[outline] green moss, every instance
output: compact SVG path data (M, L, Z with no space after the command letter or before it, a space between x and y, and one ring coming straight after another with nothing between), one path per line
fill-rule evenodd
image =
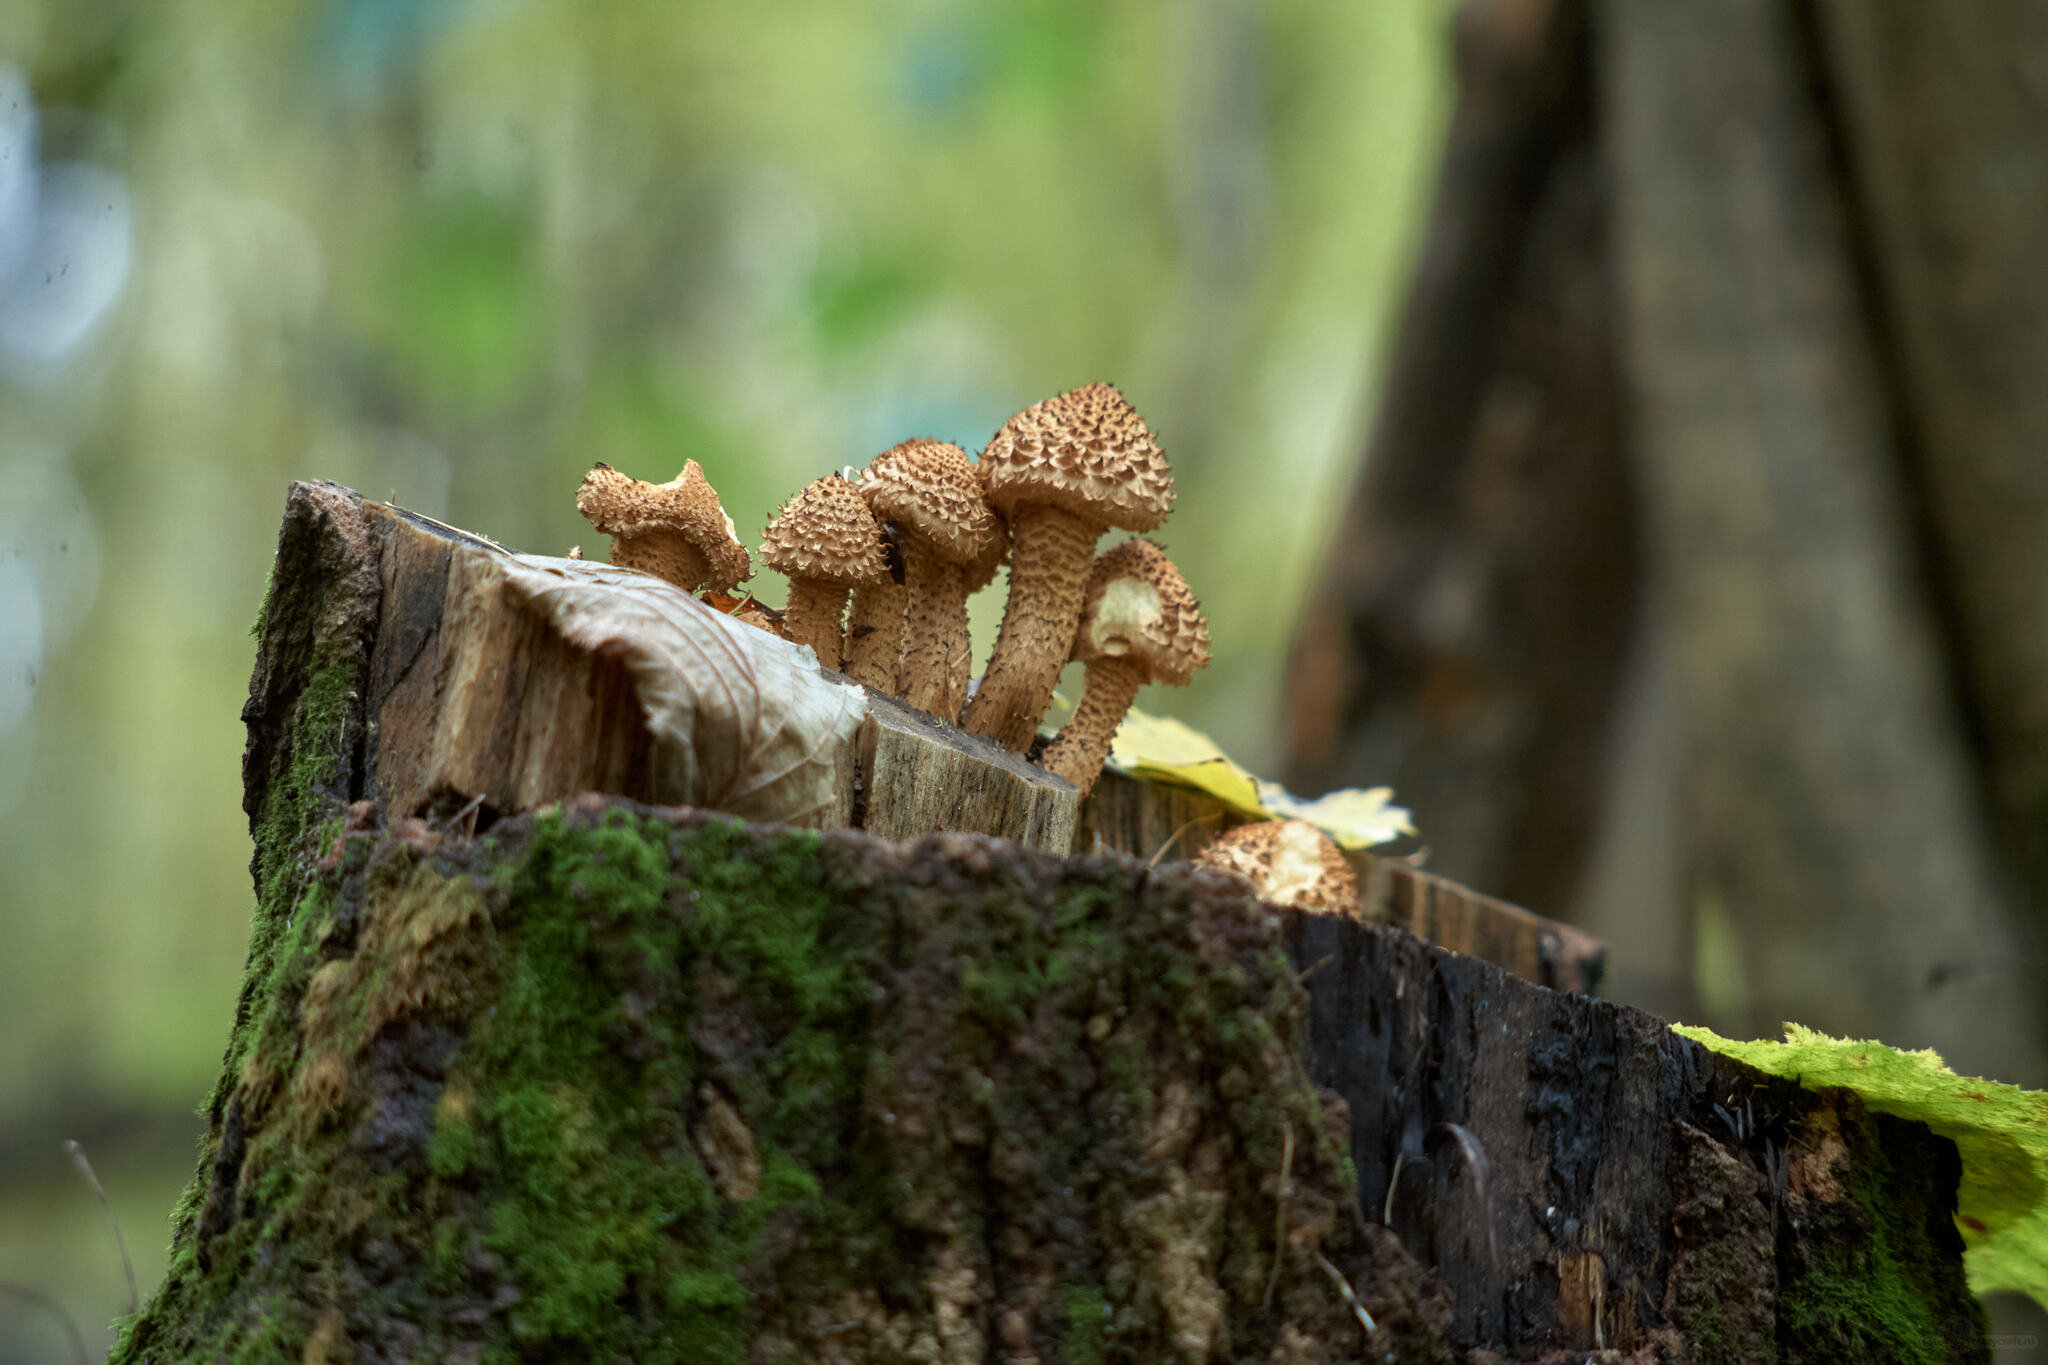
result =
M260 643L264 637L275 588L275 561L267 569L261 603L258 611L247 630L248 636Z
M272 1015L275 992L293 979L287 969L301 958L302 942L280 943L285 935L301 936L311 916L307 914L306 853L332 843L343 827L331 790L347 760L342 742L354 697L354 668L334 663L313 673L297 703L292 723L291 756L285 777L268 788L264 807L252 824L257 901L251 927L243 995L220 1076L202 1111L217 1120L237 1082L257 1029Z
M478 1339L490 1357L739 1362L751 1353L805 1359L821 1321L877 1333L932 1310L934 1256L948 1243L1029 1248L1060 1276L1090 1266L1034 1328L1062 1359L1143 1359L1159 1344L1158 1293L1132 1288L1143 1265L1102 1259L1125 1206L1163 1188L1138 1148L1170 1079L1202 1096L1221 1076L1229 1104L1206 1104L1197 1121L1227 1159L1233 1210L1218 1247L1229 1292L1257 1301L1265 1286L1273 1208L1261 1189L1293 1134L1297 1208L1327 1186L1336 1158L1315 1165L1321 1110L1291 1049L1299 1006L1283 954L1245 957L1241 910L1210 924L1222 952L1192 952L1186 895L1141 896L1135 868L1107 862L971 871L928 858L901 884L808 833L685 824L619 808L507 820L490 843L425 854L402 840L351 837L251 962L248 1027L237 1031L230 1076L271 1077L282 1095L319 1078L318 1057L347 1061L347 1086L326 1126L251 1130L232 1222L208 1241L209 1270L185 1254L168 1320L219 1333L284 1284L301 1308L262 1340L286 1357L335 1323L419 1323L426 1354ZM415 1103L406 1147L364 1155L373 1107L363 1064L388 998L407 998L376 945L419 937L443 924L467 978L434 1017L466 1028L428 1122ZM325 1281L368 1246L417 1272L346 1291ZM460 1328L421 1321L421 1294L467 1309ZM232 1332L230 1354L258 1349L250 1326ZM183 1210L189 1230L205 1209L203 1182ZM734 1197L735 1168L755 1191Z
M1800 1245L1814 1250L1781 1278L1778 1308L1780 1341L1798 1343L1804 1360L1886 1360L1908 1365L1940 1365L1951 1358L1949 1342L1932 1309L1931 1288L1942 1280L1942 1268L1916 1260L1937 1255L1922 1230L1906 1226L1893 1202L1896 1189L1903 1188L1878 1142L1865 1141L1851 1159L1835 1164L1834 1173L1845 1182L1840 1199L1827 1206L1844 1225L1827 1233L1810 1226Z
M1070 1285L1064 1288L1062 1296L1067 1328L1063 1356L1066 1365L1100 1365L1105 1356L1105 1342L1109 1305L1102 1293L1092 1286Z
M850 1217L826 1198L809 1161L832 1156L839 1125L820 1116L849 1111L865 1030L866 978L830 938L814 836L788 834L769 846L722 825L678 835L666 824L615 813L594 828L542 817L499 917L499 931L518 946L499 961L495 1014L473 1037L461 1065L478 1078L474 1126L438 1129L429 1161L440 1181L464 1176L506 1193L491 1209L484 1245L510 1268L523 1296L513 1317L517 1347L526 1352L688 1360L740 1359L751 1329L734 1268L752 1258L768 1219ZM635 981L673 980L679 967L687 988L735 982L734 1012L760 1029L767 1054L750 1074L716 1077L737 1094L763 1156L759 1195L744 1203L720 1199L691 1145L677 1111L717 1069L675 1024L684 1012L635 997Z
M477 1139L473 1125L463 1120L438 1120L428 1150L428 1166L435 1176L445 1180L461 1176L468 1170L476 1155Z

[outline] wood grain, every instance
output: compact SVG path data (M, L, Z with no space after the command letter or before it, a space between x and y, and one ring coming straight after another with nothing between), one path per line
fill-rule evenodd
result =
M505 587L497 567L506 551L480 538L329 485L322 497L359 518L380 586L367 673L364 791L391 818L452 816L473 808L486 821L596 791L665 806L682 803L664 784L627 671L614 657L573 647ZM1249 818L1203 793L1106 772L1085 803L1069 784L1001 747L870 690L867 716L841 759L842 786L821 827L855 828L895 841L942 833L973 833L1013 839L1053 852L1117 852L1159 862L1191 859L1215 836ZM1591 992L1599 982L1605 949L1586 935L1398 862L1355 853L1368 919L1399 926L1453 950L1481 957L1539 984Z

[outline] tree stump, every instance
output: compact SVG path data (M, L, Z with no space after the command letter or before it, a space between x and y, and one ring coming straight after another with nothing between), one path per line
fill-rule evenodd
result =
M1952 1145L1833 1093L1760 1077L1627 1008L1546 987L1388 924L1280 912L1229 875L1109 853L1057 851L1057 780L999 761L984 818L1019 821L1021 838L946 831L910 841L858 829L799 829L594 792L525 807L520 784L557 769L620 787L662 781L615 657L585 658L574 687L518 682L509 661L561 645L545 633L507 633L497 663L412 625L432 590L392 591L394 527L420 525L331 486L298 485L289 504L248 707L247 790L259 901L240 1007L164 1285L124 1331L115 1360L1478 1361L1589 1358L1691 1362L1981 1359L1981 1335L1951 1219L1959 1170ZM1383 865L1380 904L1435 892ZM430 723L392 724L407 687ZM958 768L974 753L924 726Z

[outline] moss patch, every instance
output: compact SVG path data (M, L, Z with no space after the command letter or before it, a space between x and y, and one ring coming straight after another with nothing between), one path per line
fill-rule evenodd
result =
M1790 1196L1790 1212L1803 1224L1801 1238L1780 1240L1779 1342L1786 1365L1837 1360L1881 1360L1933 1365L1952 1359L1951 1337L1980 1341L1986 1331L1980 1312L1961 1322L1939 1320L1929 1305L1955 1300L1952 1283L1962 1243L1952 1224L1953 1209L1900 1198L1921 1185L1895 1177L1890 1153L1912 1153L1920 1164L1951 1168L1938 1187L1954 1189L1958 1160L1953 1145L1916 1125L1879 1115L1875 1123L1835 1121L1834 1111L1861 1111L1861 1101L1851 1092L1834 1091L1832 1105L1809 1117L1809 1147L1834 1157Z
M1284 1333L1342 1342L1357 1330L1313 1256L1324 1254L1362 1285L1379 1272L1355 1236L1341 1137L1301 1069L1301 997L1268 914L1220 881L1109 859L1057 859L988 841L949 837L912 850L597 802L502 823L481 843L351 832L251 971L256 1009L190 1221L193 1244L115 1358L175 1360L202 1348L249 1360L320 1350L455 1359L628 1358L643 1361L974 1359L997 1353L1083 1361L1264 1357Z

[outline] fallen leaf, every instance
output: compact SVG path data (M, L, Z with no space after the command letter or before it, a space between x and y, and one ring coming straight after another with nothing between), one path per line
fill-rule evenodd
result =
M1204 791L1238 812L1260 819L1300 819L1319 827L1346 850L1369 848L1415 832L1407 809L1391 804L1391 788L1341 789L1310 800L1295 797L1278 784L1260 779L1228 757L1208 736L1172 718L1151 715L1134 708L1128 711L1112 742L1108 765L1129 775Z
M726 812L750 819L816 825L827 819L867 706L859 686L825 677L812 653L715 610L679 588L642 572L591 562L520 554L497 561L509 589L541 611L559 633L573 644L623 659L654 741L654 785L662 800Z

